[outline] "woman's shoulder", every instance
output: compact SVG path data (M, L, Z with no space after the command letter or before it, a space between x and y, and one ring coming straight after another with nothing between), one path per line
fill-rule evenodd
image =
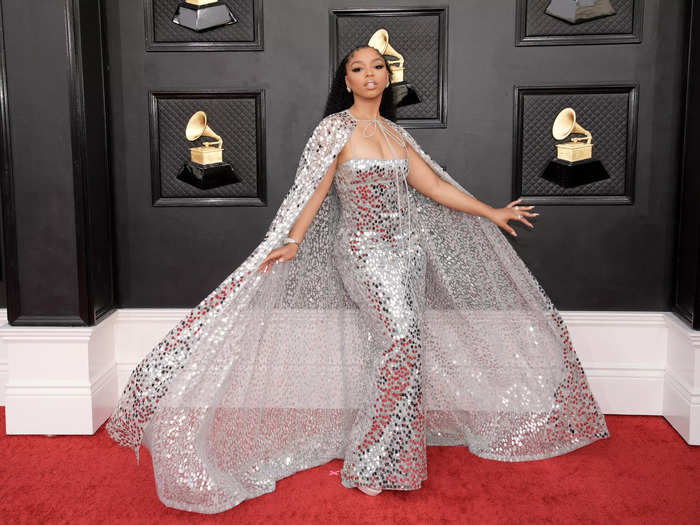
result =
M326 115L319 123L320 124L324 123L328 123L351 122L352 118L348 113L347 109Z
M334 112L322 118L314 127L307 141L307 148L322 143L330 143L328 139L330 137L338 138L342 132L343 133L350 129L352 125L352 121L347 119L344 115L345 111Z
M350 126L353 122L351 117L347 114L347 110L343 110L327 115L320 120L316 125L314 130L314 134L322 132L331 133L335 130Z
M356 122L355 118L351 115L347 109L345 109L327 115L320 120L316 126L316 130L331 130L341 128L346 128L354 126ZM408 133L403 126L394 121L381 116L382 121L388 126L397 130L404 134Z

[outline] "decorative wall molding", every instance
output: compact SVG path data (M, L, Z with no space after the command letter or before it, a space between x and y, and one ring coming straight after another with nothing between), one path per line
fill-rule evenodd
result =
M96 327L54 328L0 326L0 386L5 394L0 403L22 407L27 412L8 414L8 428L11 421L18 433L89 433L97 429L108 417L133 368L188 311L188 309L119 309ZM571 333L574 345L602 410L605 414L662 415L690 444L700 444L700 334L671 312L607 312L571 311L560 312ZM84 357L91 356L93 365L79 371L70 358L76 352ZM53 356L48 377L46 361L36 360L38 355ZM50 414L60 406L61 422ZM42 418L36 418L37 411L42 411Z
M262 0L230 0L226 2L233 11L237 19L236 23L204 31L199 33L172 23L172 17L180 0L143 0L146 51L258 51L264 50L263 39L263 11Z
M115 308L113 244L112 231L110 146L108 136L109 122L105 73L106 65L103 37L102 0L82 4L79 0L66 0L66 42L69 67L69 104L73 167L75 210L75 234L77 249L78 293L80 300L80 318L86 325L94 325ZM97 272L93 269L102 265L107 271ZM43 321L39 318L35 324L42 325Z
M48 326L14 326L7 324L0 326L0 358L4 366L4 401L6 408L6 434L93 434L111 414L117 398L117 379L114 358L114 324L119 316L112 314L95 326L58 327Z
M605 82L593 84L515 85L513 93L513 157L512 200L522 197L529 203L555 205L628 205L634 203L637 145L637 125L640 87L638 83ZM593 151L592 158L600 160L611 178L572 187L564 188L541 177L548 163L558 155L554 144L569 141L556 141L552 135L552 126L557 115L564 107L573 107L576 113L576 121L592 133Z
M92 326L114 309L115 303L110 172L105 73L106 62L103 36L102 1L64 0L29 18L4 3L0 33L0 121L3 257L8 315L14 326ZM46 71L47 61L64 70L65 76L53 76L50 82L34 81L52 75ZM11 150L30 141L32 155ZM26 51L41 46L42 52L28 61ZM57 32L45 33L41 25L50 22ZM55 289L45 295L46 282L54 282ZM19 115L27 116L18 122L10 122ZM62 152L58 157L55 148Z
M688 2L686 14L689 29L685 37L688 43L684 54L682 108L682 129L681 133L679 158L680 190L677 202L677 234L674 261L672 310L687 321L695 330L700 330L700 252L700 240L697 235L700 224L700 208L697 203L700 192L700 179L697 175L697 167L700 160L700 150L697 146L700 141L700 132L695 125L700 115L700 2Z
M613 4L617 11L613 16L594 19L579 24L571 24L553 17L544 12L551 0L517 0L516 8L515 41L515 46L572 45L614 44L642 43L643 10L644 0L618 0Z
M435 7L390 7L329 9L330 42L329 89L333 82L333 76L341 59L351 48L367 42L376 30L383 28L389 32L389 45L405 57L406 81L417 89L420 103L397 107L397 122L407 128L447 128L447 79L449 10L448 6Z
M9 304L15 311L19 310L18 292L17 257L17 231L15 219L14 183L12 165L11 122L10 124L5 49L4 25L1 5L0 7L0 187L2 207L2 220L7 225L4 229L4 244L0 243L0 255L2 255L0 267L0 279L6 281L6 296ZM4 267L7 263L15 265L11 268L12 274ZM15 259L8 262L7 253L13 254Z
M664 379L663 413L666 418L688 443L700 445L700 332L688 329L688 324L675 315L669 315L668 353Z
M213 89L186 91L174 90L152 90L148 93L149 107L152 206L265 206L267 202L265 107L265 93L264 89L252 90L231 90ZM198 189L177 179L177 175L183 164L189 157L189 148L200 144L199 139L190 143L185 136L185 129L189 118L198 110L204 110L208 116L208 125L224 139L223 161L231 164L235 173L241 178L240 182L209 189Z

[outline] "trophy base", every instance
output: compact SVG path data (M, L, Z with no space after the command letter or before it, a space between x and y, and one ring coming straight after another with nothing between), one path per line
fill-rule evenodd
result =
M229 184L241 182L241 179L234 173L230 164L225 162L205 165L197 164L190 161L186 161L176 178L200 189L210 189L227 185Z
M545 179L564 188L571 188L610 178L601 161L597 159L590 159L574 162L570 162L556 158L553 158L548 164L541 176Z
M405 81L397 83L391 85L392 93L393 94L395 107L407 106L422 102L421 101L414 87Z
M568 23L574 25L614 15L616 11L611 5L609 0L589 0L577 2L570 0L551 0L549 6L546 8L545 13Z
M182 2L177 7L172 22L192 30L196 32L200 32L216 28L221 26L235 23L238 21L228 6L220 3L198 6Z

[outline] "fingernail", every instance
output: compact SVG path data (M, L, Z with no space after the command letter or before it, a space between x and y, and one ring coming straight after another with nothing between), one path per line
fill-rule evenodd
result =
M533 214L536 216L537 216L540 214L538 213Z

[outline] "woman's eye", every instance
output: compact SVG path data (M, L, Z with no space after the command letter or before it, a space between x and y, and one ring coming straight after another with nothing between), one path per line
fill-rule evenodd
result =
M375 66L380 69L384 68L384 65L380 64L380 65Z
M352 69L353 72L357 72L360 71L360 68L358 67Z

